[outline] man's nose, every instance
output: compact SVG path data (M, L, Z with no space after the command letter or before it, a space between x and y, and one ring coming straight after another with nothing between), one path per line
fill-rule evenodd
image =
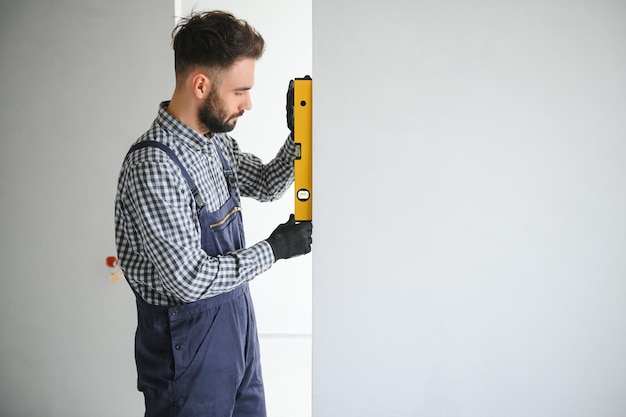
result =
M251 98L249 91L246 91L244 95L244 98L242 103L241 104L241 110L249 111L252 107L252 103Z

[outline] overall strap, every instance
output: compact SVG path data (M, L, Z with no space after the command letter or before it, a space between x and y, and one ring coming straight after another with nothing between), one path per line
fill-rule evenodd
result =
M172 149L163 144L163 143L151 140L146 140L133 145L128 152L127 156L136 150L148 147L153 147L158 148L165 152L170 158L181 170L181 172L191 191L199 211L205 204L201 197L197 187L189 174L181 162Z
M218 144L217 144L213 138L211 141L215 148L222 163L223 168L224 172L229 188L230 189L234 188L236 184L236 178L221 150Z

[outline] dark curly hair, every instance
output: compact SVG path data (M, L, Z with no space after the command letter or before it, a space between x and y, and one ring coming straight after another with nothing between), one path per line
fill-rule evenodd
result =
M245 58L259 59L263 55L265 44L263 38L256 30L245 21L235 18L232 14L222 11L210 11L201 13L195 13L181 21L175 28L172 35L175 58L175 70L177 79L186 77L193 70L199 67L206 69L216 81L223 70L228 70L237 60Z

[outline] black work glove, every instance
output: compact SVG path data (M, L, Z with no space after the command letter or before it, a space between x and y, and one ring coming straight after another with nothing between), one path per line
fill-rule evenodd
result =
M266 240L271 246L276 260L281 259L287 259L296 256L305 254L311 252L312 236L312 222L295 222L294 214L291 214L288 222L279 225Z
M287 125L293 136L294 122L294 80L290 80L288 90L286 96L286 115Z

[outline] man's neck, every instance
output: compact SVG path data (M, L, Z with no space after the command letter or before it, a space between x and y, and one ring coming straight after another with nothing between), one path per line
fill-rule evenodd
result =
M191 100L188 100L175 92L172 97L166 110L170 114L197 132L208 137L212 137L212 133L199 121L197 110L193 105Z

